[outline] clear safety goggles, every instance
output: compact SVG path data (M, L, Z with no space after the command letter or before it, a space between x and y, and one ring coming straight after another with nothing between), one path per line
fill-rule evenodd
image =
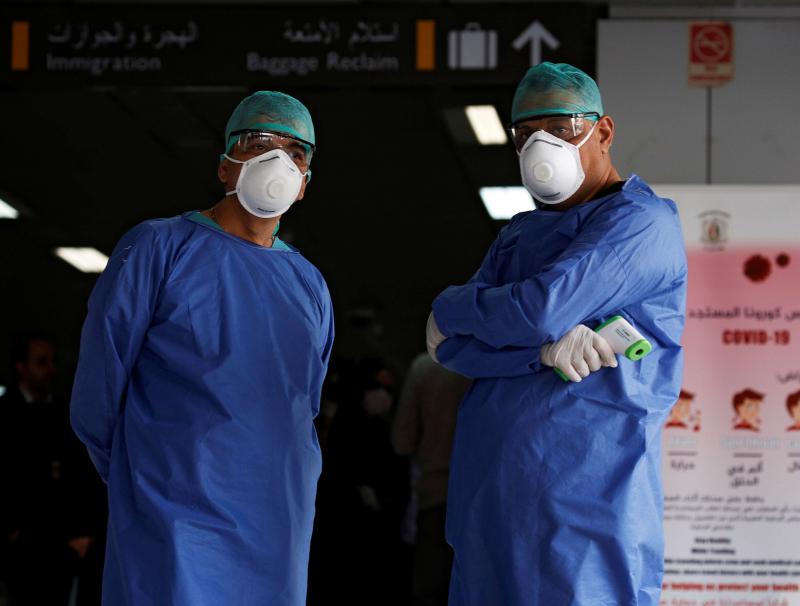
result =
M259 130L242 130L231 133L231 138L236 149L242 153L255 156L277 149L283 150L294 162L302 172L306 172L315 149L314 145L301 139L282 133Z
M536 117L532 117L511 126L509 131L516 150L520 152L531 135L536 132L542 130L560 139L568 141L585 133L591 128L593 122L599 120L599 114L595 112L590 112Z

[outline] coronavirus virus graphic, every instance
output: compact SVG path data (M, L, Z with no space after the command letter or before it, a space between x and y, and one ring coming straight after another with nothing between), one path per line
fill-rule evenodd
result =
M791 260L790 256L785 253L780 253L776 258L776 264L781 268L785 268L790 264Z
M768 278L772 269L770 260L762 255L756 254L748 258L744 265L744 273L747 278L754 282L762 282Z

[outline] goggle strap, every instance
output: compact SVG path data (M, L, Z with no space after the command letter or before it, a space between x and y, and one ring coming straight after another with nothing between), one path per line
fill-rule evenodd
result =
M579 142L576 146L579 150L589 138L593 132L598 123L596 121L592 126L590 130L580 143Z

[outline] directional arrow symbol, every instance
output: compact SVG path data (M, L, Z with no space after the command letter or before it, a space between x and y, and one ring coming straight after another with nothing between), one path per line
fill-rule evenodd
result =
M515 50L519 51L523 49L526 44L530 43L531 51L531 66L538 65L541 61L542 45L545 44L549 49L554 50L560 46L560 41L537 20L535 20L513 41L512 45Z

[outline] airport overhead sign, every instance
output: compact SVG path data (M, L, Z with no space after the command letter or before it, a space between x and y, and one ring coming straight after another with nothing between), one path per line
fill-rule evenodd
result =
M437 6L411 5L388 6L272 5L205 6L107 5L49 7L38 5L7 5L0 10L6 43L0 51L0 84L10 90L29 87L115 85L198 86L279 86L283 81L295 86L498 84L516 83L527 68L541 61L570 62L593 74L595 69L596 21L608 14L605 5L557 4L533 4Z

